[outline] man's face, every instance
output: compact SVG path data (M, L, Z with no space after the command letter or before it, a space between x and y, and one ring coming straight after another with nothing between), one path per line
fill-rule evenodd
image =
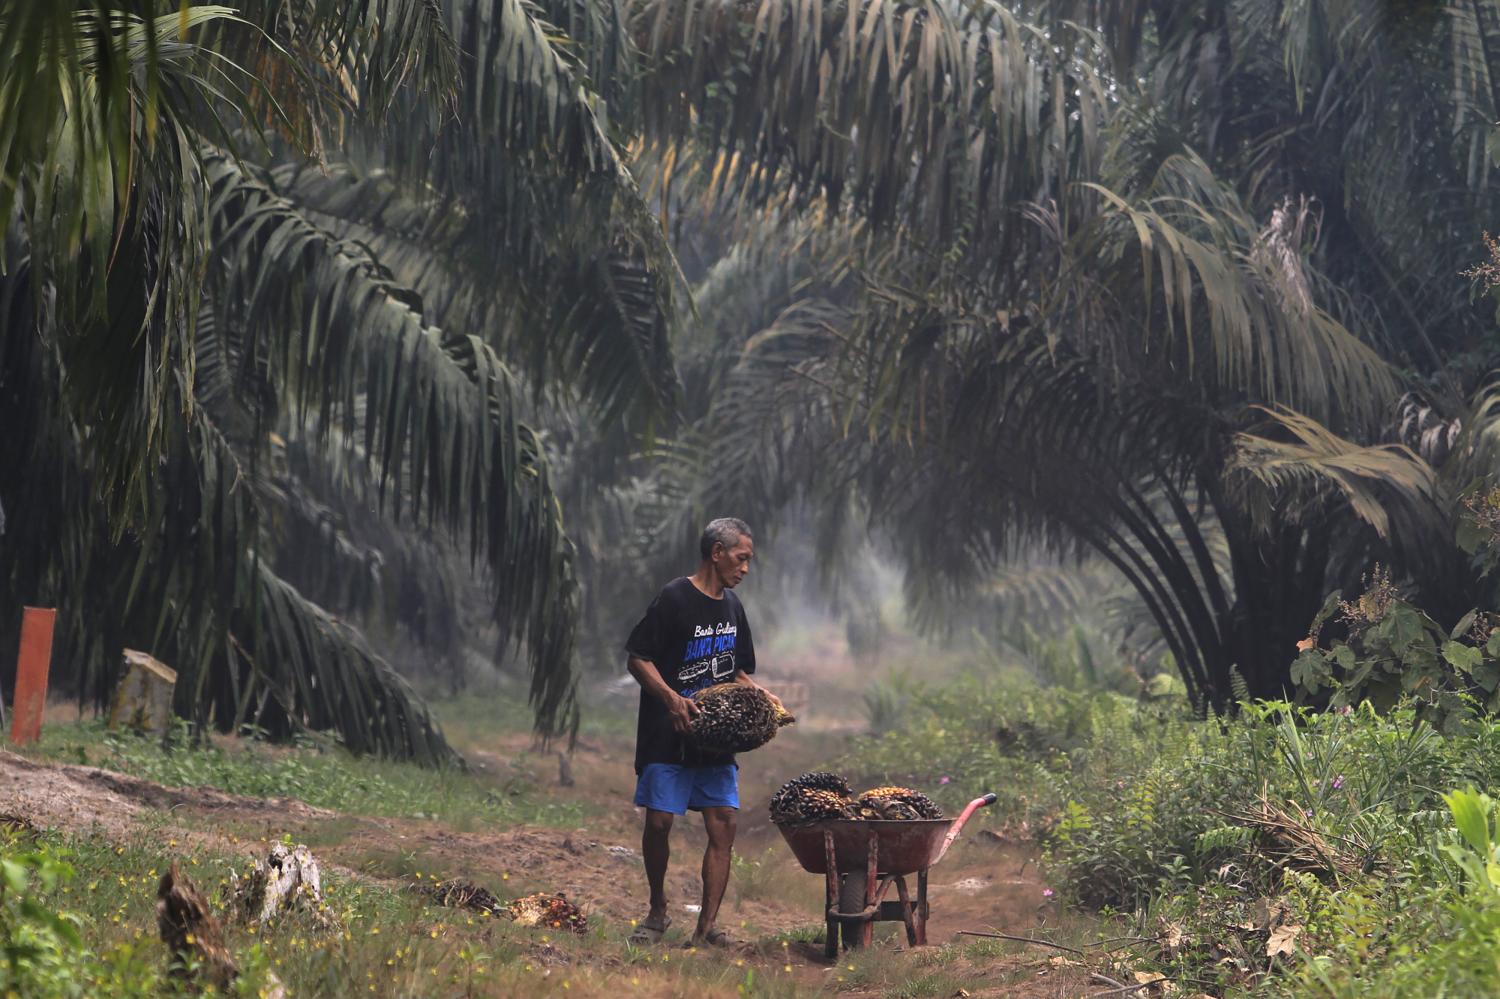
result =
M732 546L727 548L722 545L715 545L712 558L712 564L723 586L733 588L747 575L753 555L753 541L748 537L740 536Z

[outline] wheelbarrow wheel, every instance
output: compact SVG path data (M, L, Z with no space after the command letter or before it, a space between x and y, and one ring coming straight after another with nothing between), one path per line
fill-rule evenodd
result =
M839 902L839 912L844 913L854 913L862 911L868 903L866 895L866 876L862 871L843 875L841 879ZM865 924L849 921L840 921L843 949L854 949L862 946L861 932Z

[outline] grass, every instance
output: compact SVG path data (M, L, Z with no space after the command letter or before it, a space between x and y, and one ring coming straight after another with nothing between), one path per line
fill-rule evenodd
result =
M210 787L245 797L294 798L316 807L382 817L435 820L464 831L493 824L577 825L586 816L586 806L575 800L552 800L539 792L537 776L524 768L504 774L462 771L456 768L429 769L395 761L356 756L320 741L304 740L292 746L274 746L249 739L217 740L207 747L190 747L182 739L173 745L107 729L99 719L71 723L53 723L44 728L41 741L25 750L28 756L57 762L85 764L125 773L173 787Z
M756 968L715 955L664 950L628 952L621 935L629 929L595 926L582 936L541 932L467 912L427 906L421 896L334 872L325 872L324 889L329 909L337 915L337 929L325 933L293 915L266 927L229 926L226 942L246 972L242 987L255 995L273 972L294 995L453 996L555 996L598 995L725 996L745 994L739 990L751 977L751 995L797 997L815 994L784 972ZM35 996L176 994L167 976L165 951L155 938L154 909L157 879L178 852L146 829L126 843L42 833L36 840L10 832L0 839L0 857L46 856L57 878L51 888L34 881L24 897L79 928L80 943L65 955L66 981L54 973L39 992L39 977L19 976L0 962L0 994ZM199 852L181 859L182 869L210 898L216 898L243 857ZM0 910L0 948L12 947L29 932L18 906Z
M481 686L458 697L438 697L428 701L428 705L450 742L459 749L492 743L497 733L527 733L532 729L533 718L523 693L518 694L506 689L488 689ZM600 695L585 699L582 708L579 737L588 740L634 739L638 693L631 689L622 694ZM564 737L555 748L566 748L567 741ZM606 681L613 677L595 677Z

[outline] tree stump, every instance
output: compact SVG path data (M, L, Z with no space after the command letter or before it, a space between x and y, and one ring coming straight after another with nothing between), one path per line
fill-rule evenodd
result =
M237 975L239 969L224 944L222 927L212 913L208 900L180 870L174 860L159 882L156 910L160 936L173 955L173 976L184 978L194 975L225 991Z
M291 847L278 843L272 847L265 862L256 860L244 875L235 874L228 886L228 905L242 921L264 924L285 913L301 913L307 915L321 929L331 928L336 921L326 910L321 889L321 876L318 863L305 845Z
M123 653L123 676L116 687L108 717L108 728L127 727L140 733L166 734L173 718L172 707L177 673L145 652L127 649Z

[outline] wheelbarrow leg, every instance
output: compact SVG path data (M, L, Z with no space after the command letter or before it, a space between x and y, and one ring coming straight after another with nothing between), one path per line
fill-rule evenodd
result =
M868 843L868 857L865 898L867 906L876 899L879 839L877 833L871 830ZM861 947L868 948L872 945L874 920L870 918L859 925L859 941Z
M840 892L840 885L832 831L824 830L824 839L826 866L826 902L825 913L831 913L838 910ZM826 915L825 958L832 960L837 957L841 930L840 925L831 915Z
M918 946L918 937L912 902L903 876L896 876L895 881L906 931L909 946Z
M927 893L928 887L928 870L924 868L918 872L918 894L915 917L916 945L924 947L927 943L927 923L929 912Z

